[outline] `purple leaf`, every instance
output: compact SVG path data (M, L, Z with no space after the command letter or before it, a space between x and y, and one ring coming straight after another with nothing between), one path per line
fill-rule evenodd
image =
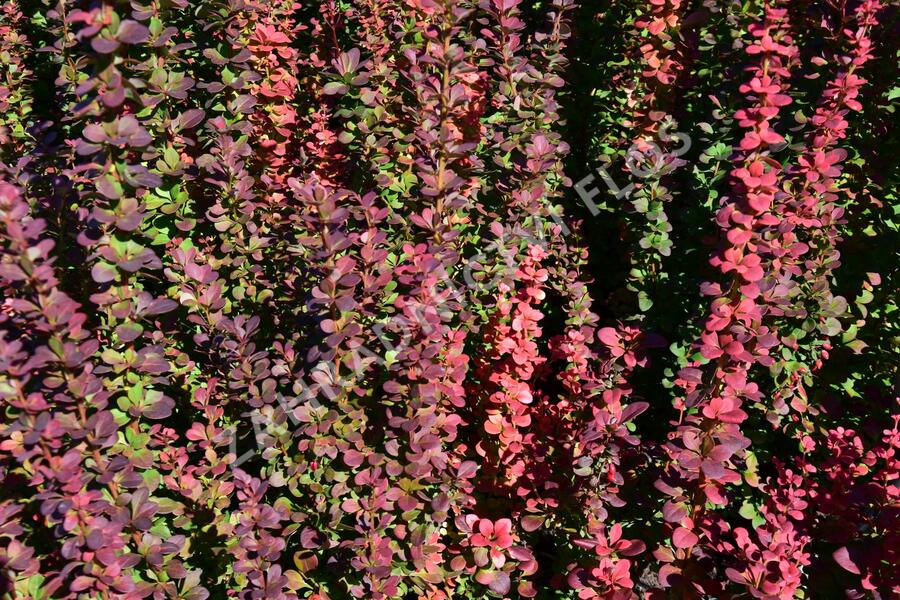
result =
M116 278L117 271L114 266L101 262L96 264L95 264L91 271L91 274L94 281L98 283L106 283L112 281Z
M189 109L180 115L178 119L181 129L190 129L202 122L205 117L205 112L200 109Z
M127 44L139 44L149 40L149 29L145 26L133 20L123 20L120 24L116 37L121 42Z
M96 37L91 40L91 47L97 52L101 54L110 54L116 51L121 45L118 41L100 37Z
M627 423L647 410L650 405L646 402L634 402L626 407L622 412L620 419L621 423Z

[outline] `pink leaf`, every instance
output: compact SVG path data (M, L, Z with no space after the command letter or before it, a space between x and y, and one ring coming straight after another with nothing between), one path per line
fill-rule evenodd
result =
M854 574L859 575L861 574L860 568L857 565L851 558L847 547L843 547L833 552L833 557L840 566L846 570Z
M684 549L694 546L698 542L699 538L693 532L688 529L683 527L679 527L673 533L672 538L675 548Z

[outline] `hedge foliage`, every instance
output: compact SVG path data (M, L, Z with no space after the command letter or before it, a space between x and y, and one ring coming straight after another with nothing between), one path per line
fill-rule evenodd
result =
M893 0L206 0L3 0L0 17L0 596L12 599L427 599L900 598L900 133L900 6Z

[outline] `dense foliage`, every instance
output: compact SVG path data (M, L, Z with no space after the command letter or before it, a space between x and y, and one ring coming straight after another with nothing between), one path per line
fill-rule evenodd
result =
M899 598L900 592L900 172L900 10L893 0L296 0L2 0L0 21L0 597L20 599L83 598L426 599Z

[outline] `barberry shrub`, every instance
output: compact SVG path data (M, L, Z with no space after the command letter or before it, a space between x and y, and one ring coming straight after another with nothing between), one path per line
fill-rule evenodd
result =
M895 0L600 0L316 0L2 0L0 18L0 596L12 599L421 599L899 598L900 586L900 134L900 7Z

